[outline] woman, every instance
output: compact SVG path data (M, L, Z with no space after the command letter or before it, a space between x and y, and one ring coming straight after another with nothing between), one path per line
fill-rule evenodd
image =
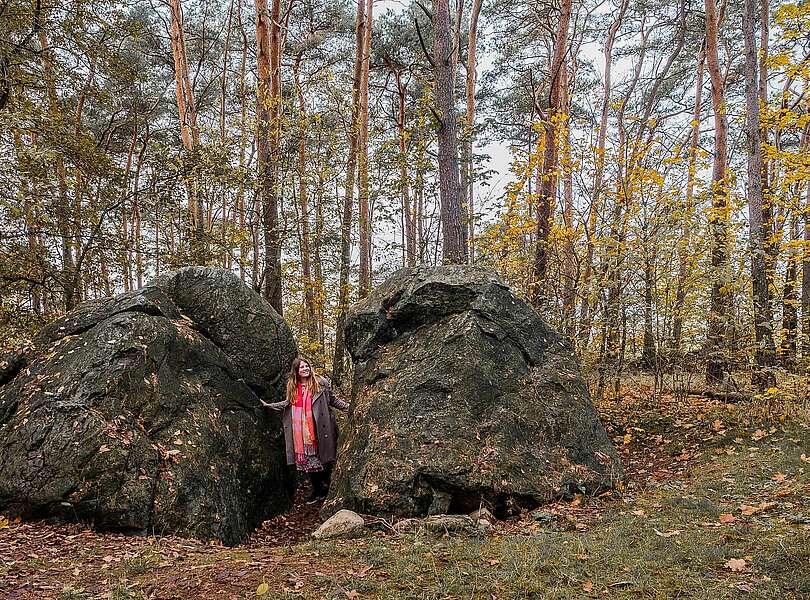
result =
M286 444L287 461L289 465L295 465L298 470L308 474L312 484L312 491L308 503L314 502L327 496L332 467L336 458L337 429L334 417L329 406L345 411L349 405L333 394L328 379L316 376L309 362L298 356L292 363L287 385L286 400L270 404L261 399L262 404L274 410L283 411L282 419Z

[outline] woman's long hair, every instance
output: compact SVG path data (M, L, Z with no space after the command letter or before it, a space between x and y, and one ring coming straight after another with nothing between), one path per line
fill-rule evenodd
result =
M304 358L299 356L294 359L292 363L288 378L287 387L287 400L291 405L295 403L297 399L297 388L299 383L298 370L301 363L304 362L310 366L310 375L307 387L313 399L320 391L320 384L312 366L312 363Z

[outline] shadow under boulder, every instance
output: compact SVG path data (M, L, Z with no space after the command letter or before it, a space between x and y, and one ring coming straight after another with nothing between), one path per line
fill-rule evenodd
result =
M290 508L294 482L286 466L284 440L278 416L260 406L259 397L274 402L282 397L285 372L297 351L289 328L270 305L232 273L220 269L191 267L156 278L146 288L102 301L85 303L73 312L43 328L27 351L0 359L0 513L33 517L55 516L90 521L97 529L172 534L237 544L263 521Z
M364 514L410 516L469 512L484 504L501 517L520 508L531 508L554 499L611 488L624 478L621 463L593 407L569 341L554 331L492 272L479 267L443 266L400 270L347 313L345 331L347 346L354 362L353 401L342 437L330 495L321 512L325 517L344 507Z

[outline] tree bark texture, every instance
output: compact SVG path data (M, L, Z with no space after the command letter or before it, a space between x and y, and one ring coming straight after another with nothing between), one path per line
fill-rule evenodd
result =
M563 77L562 72L566 67L564 59L568 46L568 31L572 8L572 0L562 0L555 38L553 55L550 66L549 78L550 84L549 105L544 125L546 138L543 160L543 176L540 188L537 192L538 204L535 255L532 270L532 285L530 292L532 303L538 309L546 304L546 282L548 263L550 234L553 224L553 216L556 197L558 172L558 123L562 110L561 100L563 95L562 88Z
M359 298L365 298L371 290L371 228L369 209L369 172L368 167L369 157L368 152L369 142L368 138L369 116L369 79L373 7L373 0L367 0L365 11L365 19L361 70L358 164L359 196L359 245L360 249L359 268Z
M711 250L712 284L709 316L708 314L706 348L707 356L706 381L710 385L722 382L727 368L726 345L729 314L731 306L731 287L728 256L729 215L728 210L727 151L728 124L725 112L725 83L720 68L718 53L718 35L719 19L715 0L705 0L706 44L707 65L712 87L712 103L714 115L714 155L711 190L712 207L709 219L709 227L711 238Z
M760 135L759 92L757 76L758 57L755 37L755 0L743 0L743 33L745 49L745 62L744 69L746 106L747 176L747 189L749 220L749 231L750 265L753 299L753 312L756 348L754 353L755 365L752 383L761 387L770 387L773 381L773 375L768 375L766 370L773 366L775 349L771 323L772 319L770 294L766 269L766 257L764 241L767 237L763 220L763 201L762 178L763 168Z
M257 144L259 191L261 207L262 239L264 247L264 266L262 291L264 296L280 315L283 311L280 254L280 235L278 217L277 165L279 152L281 87L280 74L281 33L280 28L280 0L273 0L269 11L267 0L256 0L257 30L257 60L258 78L257 101Z
M356 0L357 4L355 26L355 56L352 105L352 118L348 134L349 140L349 155L347 160L345 189L341 225L341 241L338 312L335 335L335 344L332 364L334 380L338 383L343 383L345 368L345 341L343 328L345 321L345 312L349 304L349 279L351 260L351 237L353 214L354 194L359 138L360 99L361 95L365 32L365 0Z
M612 61L613 47L616 35L621 25L630 0L621 0L617 15L608 30L603 51L605 60L603 94L597 142L595 161L596 166L586 229L587 246L584 270L582 280L582 298L580 306L580 324L578 338L578 346L583 350L587 347L590 336L592 320L591 298L594 286L592 280L595 247L597 218L599 213L600 199L602 190L605 159L606 139L611 89Z
M467 262L468 253L467 236L467 218L463 210L460 188L460 180L458 152L457 122L454 99L454 79L450 22L449 0L433 0L433 32L434 36L433 57L435 72L435 95L436 107L439 114L438 143L438 167L441 223L442 229L442 255L444 264L463 264Z

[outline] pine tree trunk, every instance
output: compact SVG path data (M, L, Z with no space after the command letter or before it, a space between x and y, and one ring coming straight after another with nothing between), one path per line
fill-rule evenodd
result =
M470 17L467 50L466 77L466 106L465 129L463 137L462 152L461 185L464 192L468 208L469 229L468 233L469 247L469 261L472 265L475 261L475 214L473 155L475 108L475 90L477 78L477 42L478 20L483 0L473 0Z
M240 131L239 154L239 180L235 203L235 208L238 220L240 236L239 257L238 263L239 267L239 276L242 281L246 281L246 267L249 252L246 225L246 216L245 193L246 181L245 164L248 139L247 126L247 90L246 79L248 40L242 19L242 0L237 0L237 23L242 39L242 49L240 63L239 95L240 101Z
M300 63L303 55L299 53L294 64L293 71L299 107L299 116L298 170L301 235L301 257L305 312L305 323L309 344L318 342L314 293L314 287L311 272L309 209L308 194L306 182L307 172L307 112L303 89L300 79Z
M810 358L810 182L808 182L806 189L806 199L804 209L804 240L802 258L801 310L802 318L802 358L806 363Z
M143 288L144 272L142 250L141 202L140 187L140 178L145 154L148 146L149 136L148 125L147 131L141 141L142 145L137 158L134 179L132 225L133 229L131 237L134 245L135 261L135 272L137 289Z
M709 316L708 314L706 349L707 354L706 383L710 385L722 382L728 366L725 356L729 313L731 302L731 287L727 247L729 231L727 163L727 147L728 125L725 109L725 85L720 69L718 54L718 32L719 22L715 0L705 0L706 44L706 59L712 87L712 101L714 116L714 155L711 192L712 207L709 219L709 227L711 238L711 250L712 284Z
M360 105L363 71L365 28L365 0L356 0L357 4L355 27L355 57L352 106L352 121L349 133L349 153L346 171L345 193L343 205L341 225L341 241L338 310L336 326L334 353L332 364L333 376L337 384L343 382L345 370L345 341L344 334L345 312L349 304L349 282L351 251L351 236L355 181L359 141L360 115Z
M359 133L358 168L359 192L359 245L360 249L359 270L359 298L365 298L371 290L371 258L370 237L371 233L369 209L368 137L369 119L369 78L371 43L373 0L368 0L365 9L365 17L366 21L364 27L360 98Z
M406 141L406 99L407 87L402 81L402 70L393 70L398 93L398 128L399 148L400 188L402 203L403 228L405 259L405 265L411 267L416 265L416 241L413 212L411 204L410 189L410 182L408 174L408 167Z
M684 310L686 295L686 284L689 272L694 264L693 254L690 250L691 244L691 220L694 209L694 190L695 184L697 152L700 140L700 121L702 110L702 93L705 58L705 52L702 48L698 55L695 91L695 101L690 140L690 145L688 161L688 171L684 204L682 210L683 218L682 234L677 246L678 252L679 270L677 279L672 332L674 350L679 353L681 348Z
M749 244L751 255L751 275L753 299L753 312L756 346L754 355L755 367L752 377L752 383L762 389L770 387L775 380L773 374L768 371L774 364L774 342L771 327L772 318L769 285L766 272L766 257L764 242L768 237L763 220L763 203L762 180L763 165L760 137L759 98L757 74L757 51L755 39L755 0L744 0L743 17L743 32L745 48L745 89L747 122L746 127L748 170L747 192L749 216Z
M573 87L573 81L575 77L575 61L571 61L571 84L569 80L567 69L563 69L562 93L562 109L566 116L565 121L561 124L563 136L561 136L562 150L561 166L563 183L563 216L566 239L563 250L563 258L562 331L569 337L573 339L576 333L575 313L576 291L578 280L576 260L574 219L573 214L574 208L573 167L571 153L570 118L571 102L569 87Z
M169 0L172 14L171 38L175 75L176 91L181 137L186 153L191 154L200 144L200 133L197 124L197 111L189 71L185 40L182 8L179 0ZM191 226L190 231L192 259L199 264L205 264L207 259L207 250L205 240L205 211L197 179L192 174L186 182L188 193L188 210Z
M269 13L267 0L256 0L257 26L257 56L258 78L257 103L257 149L262 231L262 240L264 248L264 266L262 291L264 296L279 314L283 312L282 301L280 251L280 234L278 224L277 168L279 151L281 87L280 76L280 0L273 0Z
M610 104L613 45L628 5L629 0L621 0L616 19L612 23L608 31L604 46L605 65L603 94L595 160L596 166L586 229L587 244L584 271L582 279L582 298L580 306L580 323L579 332L577 336L579 348L583 351L587 348L590 337L592 322L591 315L592 311L591 302L594 287L592 277L594 270L594 259L597 217L599 213L604 171L607 127Z
M463 264L467 262L468 255L467 234L467 218L463 211L459 174L457 123L454 99L454 86L455 76L452 57L449 4L448 0L433 0L433 58L435 70L435 98L437 110L439 114L438 145L438 168L440 204L440 214L442 229L442 255L444 264Z
M58 154L55 160L56 166L58 193L58 198L54 200L54 209L57 219L57 228L61 242L62 268L61 281L63 292L63 301L65 310L72 310L81 299L80 292L75 283L78 280L73 250L73 235L70 220L71 207L67 193L67 187L66 172L62 155ZM47 94L49 111L53 120L58 122L60 111L59 103L56 91L55 69L51 50L43 27L39 26L38 37L40 48L40 58L43 70Z
M798 244L800 237L798 215L792 214L790 229L791 249L788 256L783 291L782 337L779 352L782 366L791 371L795 370L797 363L798 313L798 275L800 255Z
M120 207L121 225L120 233L121 237L121 250L120 257L123 274L124 291L127 292L131 291L133 286L132 279L132 267L131 262L132 258L129 220L130 206L128 202L130 195L130 176L135 148L137 141L138 129L136 121L133 127L124 174L124 182L122 192L122 199Z

